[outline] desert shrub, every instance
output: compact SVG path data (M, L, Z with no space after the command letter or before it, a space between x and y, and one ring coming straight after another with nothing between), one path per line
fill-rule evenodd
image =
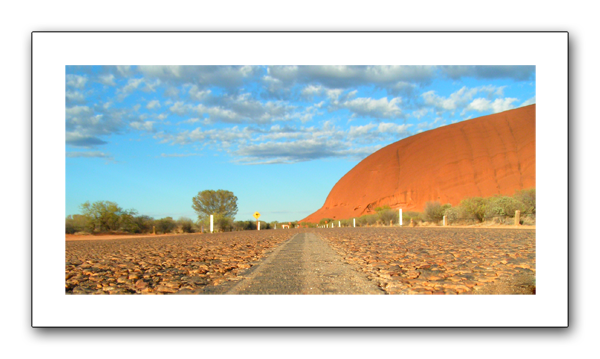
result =
M177 229L183 233L194 233L194 226L193 222L190 218L184 217L180 217L177 221Z
M217 214L213 218L214 231L223 232L225 232L232 231L234 227L233 224L233 220L232 218ZM261 228L263 228L264 224L265 223L261 223Z
M172 217L166 217L156 221L156 231L164 234L171 233L177 226L176 222L174 221Z
M390 210L392 208L388 205L384 205L384 206L377 207L375 208L375 212L378 213L386 210Z
M521 217L521 224L526 225L535 225L536 223L536 215L534 214L526 214L522 216Z
M446 215L447 223L456 223L462 221L466 216L464 212L465 212L463 208L459 206L455 207L448 207L444 212L445 217Z
M236 231L251 230L252 228L252 222L250 221L234 221L233 226L234 230Z
M82 215L70 215L66 217L65 224L65 234L72 234L85 231L89 229L88 219Z
M515 198L506 196L494 196L496 197L489 198L487 202L485 217L487 219L491 219L497 217L514 217L516 209L524 212L525 205Z
M140 215L133 218L133 220L137 227L137 231L134 233L152 233L153 229L153 226L155 226L155 219L146 215Z
M372 226L376 225L378 220L379 220L379 216L376 214L372 214L368 215L365 215L366 223L367 225Z
M403 221L403 226L408 226L412 218L413 222L418 223L422 221L422 214L418 212L414 211L403 211L402 215Z
M442 221L446 210L452 206L450 204L446 204L442 205L437 201L433 202L427 202L425 206L423 215L425 220L429 222L436 223Z
M366 226L368 224L367 217L364 215L359 217L356 220L356 224L361 227Z
M119 217L118 226L119 230L131 233L140 233L139 227L135 220L136 213L133 209L132 211L123 211Z
M331 226L331 222L334 220L330 218L322 218L319 222L319 226L323 226L327 225Z
M533 189L529 189L517 191L514 196L515 199L523 204L523 212L529 214L536 214L536 190L534 187Z
M392 221L396 223L398 223L398 211L392 210L388 208L380 211L378 211L377 216L378 216L380 221L385 225L389 225L390 221Z
M487 210L488 202L486 199L479 197L470 197L472 198L467 198L461 201L459 205L463 208L465 216L475 219L480 222L483 222Z

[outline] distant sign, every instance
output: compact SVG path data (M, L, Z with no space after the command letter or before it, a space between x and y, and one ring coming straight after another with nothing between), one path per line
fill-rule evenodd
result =
M254 218L258 220L259 216L260 218L260 213L259 212L255 212L253 216L254 216Z

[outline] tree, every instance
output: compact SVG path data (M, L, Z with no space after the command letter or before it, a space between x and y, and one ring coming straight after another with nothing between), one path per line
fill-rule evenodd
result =
M156 227L157 231L158 231L165 234L172 232L177 226L176 222L174 221L172 217L167 217L157 220L156 222Z
M211 215L219 215L223 217L233 219L237 213L238 209L237 204L237 198L231 191L221 190L216 191L212 190L204 190L206 191L199 192L198 195L192 198L193 203L192 207L198 215L198 219L201 220Z
M126 223L129 223L131 218L138 213L134 210L124 210L114 202L108 201L97 201L92 204L88 201L80 206L82 213L88 220L88 228L91 232L96 231L105 231L116 230Z
M82 232L89 228L88 220L85 216L76 214L77 215L69 215L66 219L66 234L73 234L78 232Z
M134 216L134 221L139 231L139 232L136 233L152 233L153 231L153 226L155 226L155 223L154 218L151 217L146 215L140 215L135 217Z

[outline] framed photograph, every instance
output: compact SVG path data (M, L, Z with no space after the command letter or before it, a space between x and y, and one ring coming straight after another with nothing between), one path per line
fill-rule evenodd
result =
M32 327L568 327L568 311L568 32L32 32Z

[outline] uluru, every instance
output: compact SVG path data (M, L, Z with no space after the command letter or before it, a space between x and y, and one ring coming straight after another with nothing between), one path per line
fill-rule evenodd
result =
M536 184L536 108L534 104L441 127L414 135L391 144L375 152L360 162L337 182L330 192L322 208L300 221L314 223L323 218L346 219L376 212L375 208L387 205L394 209L399 209L422 212L426 203L435 201L457 205L462 199L470 197L487 197L497 195L513 195L517 190L534 188Z

